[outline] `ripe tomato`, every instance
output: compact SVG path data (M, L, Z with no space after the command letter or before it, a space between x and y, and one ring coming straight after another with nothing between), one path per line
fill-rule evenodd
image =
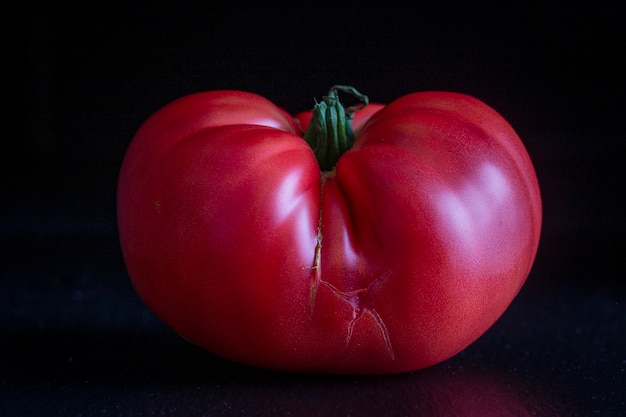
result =
M298 115L299 124L308 130L303 141L294 118L259 95L236 91L212 91L185 96L159 110L140 127L129 148L120 173L118 193L119 234L127 269L138 294L155 314L183 337L219 355L248 364L281 370L334 373L375 374L403 372L427 367L451 357L482 335L503 313L522 286L532 266L538 245L542 218L540 194L535 172L524 146L510 125L490 107L474 98L449 92L423 92L406 95L386 106L376 104L353 110L355 135L350 135L350 117L346 117L334 90L313 112Z

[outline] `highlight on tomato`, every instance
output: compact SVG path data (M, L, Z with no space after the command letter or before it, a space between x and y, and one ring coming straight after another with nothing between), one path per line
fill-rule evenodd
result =
M470 96L448 92L419 92L406 95L388 104L374 103L351 87L337 85L311 110L292 116L263 97L249 92L222 90L190 94L162 107L144 122L129 145L119 176L117 209L121 246L130 279L142 300L162 320L185 339L229 360L276 370L340 374L386 374L413 371L439 363L463 350L494 324L518 294L531 269L539 243L542 215L541 197L535 171L523 143L508 122L488 105ZM343 107L338 93L356 96L357 105Z

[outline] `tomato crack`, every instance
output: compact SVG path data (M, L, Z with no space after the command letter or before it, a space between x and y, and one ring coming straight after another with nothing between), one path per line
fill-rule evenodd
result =
M375 290L379 288L384 281L392 274L390 270L376 279L365 288L355 290L346 292L339 289L330 283L319 279L319 283L330 289L334 295L352 307L352 317L348 325L348 330L346 338L346 345L348 345L352 337L355 325L367 313L374 321L380 330L388 352L392 360L395 358L388 330L381 317L375 309L372 294Z
M367 287L351 291L342 291L330 283L321 279L321 253L323 236L322 231L323 220L322 222L323 205L320 204L317 235L313 259L313 265L310 267L311 271L311 282L309 298L310 310L310 314L313 315L316 298L319 286L323 285L331 290L334 295L352 307L352 316L348 326L346 338L346 346L350 343L356 324L366 313L372 318L380 330L388 352L392 360L395 358L388 330L381 317L374 307L372 293L378 289L387 278L391 275L391 271L388 271L371 282ZM334 169L330 172L323 172L321 180L321 202L323 202L323 194L324 188L327 178L335 175Z
M333 177L336 173L335 168L330 171L325 171L321 173L320 201L320 205L317 229L316 244L314 252L313 263L311 267L312 274L311 275L311 284L309 297L310 311L311 316L313 313L317 291L321 278L321 256L322 240L323 212L324 190L326 182L329 177Z
M318 228L313 264L311 268L312 274L310 293L309 297L310 309L310 313L313 313L318 286L321 281L321 265L320 267L321 259L322 236L321 227L322 226L321 219L322 217L320 212Z

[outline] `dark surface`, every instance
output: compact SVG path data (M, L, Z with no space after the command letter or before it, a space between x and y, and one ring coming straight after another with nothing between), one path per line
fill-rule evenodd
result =
M626 294L623 244L625 233L623 160L625 156L622 25L610 13L574 8L565 11L496 9L438 10L433 6L405 9L393 6L365 13L341 5L328 12L293 6L278 17L274 10L211 7L191 10L152 5L148 10L130 5L124 10L35 9L25 23L17 14L7 22L15 34L6 65L18 75L6 91L17 94L4 139L13 145L2 161L0 324L3 336L0 363L0 415L13 416L210 416L215 415L376 416L624 416L626 393ZM246 367L217 358L172 334L141 305L128 280L117 241L115 218L116 176L127 145L141 122L157 108L182 95L201 90L232 88L258 92L294 113L308 107L334 83L352 84L376 101L387 102L406 93L423 90L450 90L473 94L501 112L521 135L535 164L544 200L544 230L536 263L525 287L506 313L481 339L453 358L437 366L411 374L381 377L336 377L279 373Z

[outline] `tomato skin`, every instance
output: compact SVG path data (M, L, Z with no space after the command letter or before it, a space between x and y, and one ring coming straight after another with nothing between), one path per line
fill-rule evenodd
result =
M409 94L387 105L376 104L355 113L356 143L340 158L334 172L322 175L312 150L297 134L296 124L284 112L260 96L236 91L216 91L196 94L172 102L149 118L135 136L123 163L118 187L118 219L122 248L129 274L139 295L153 312L183 337L219 355L248 364L281 370L346 374L379 374L411 371L432 365L455 355L483 334L503 313L522 286L534 261L541 227L541 200L535 172L522 143L509 124L490 107L471 97L454 93L430 92ZM307 111L295 116L306 129Z

